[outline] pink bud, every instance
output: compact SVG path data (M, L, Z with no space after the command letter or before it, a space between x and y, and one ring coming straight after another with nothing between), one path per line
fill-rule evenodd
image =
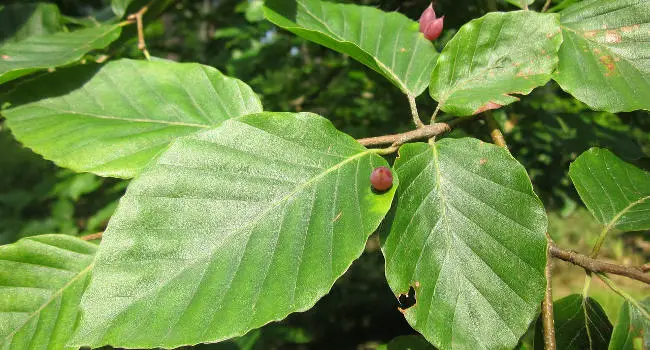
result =
M429 40L435 40L441 35L443 28L444 16L437 18L434 10L431 4L422 14L419 21L420 25L419 31Z

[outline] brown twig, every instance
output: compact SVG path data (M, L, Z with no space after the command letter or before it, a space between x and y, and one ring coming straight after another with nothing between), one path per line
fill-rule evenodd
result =
M650 285L650 274L644 272L643 267L627 266L614 264L591 258L588 256L572 251L568 251L560 248L551 242L549 245L549 251L552 256L579 266L589 271L597 273L610 273L623 276L643 282Z
M541 11L542 12L546 12L550 6L551 2L551 0L546 0L546 1Z
M450 130L449 124L445 123L437 123L430 125L426 125L420 128L407 132L399 134L395 134L359 139L358 142L365 146L374 146L390 144L394 146L398 146L413 140L429 138L442 134Z
M128 16L127 19L130 20L135 20L137 24L138 40L138 48L143 51L143 53L147 59L147 61L151 59L150 55L146 47L145 38L144 40L143 18L144 14L148 11L150 5L146 5L137 12Z
M544 332L544 338L545 350L556 350L556 340L555 336L553 303L552 290L552 256L550 250L550 248L553 243L547 232L547 237L548 243L546 255L547 257L547 261L545 269L545 276L547 283L544 298L542 304L542 320Z
M80 239L85 240L83 241L88 241L100 239L102 238L104 232L100 232L96 233L80 237Z
M650 272L650 263L648 263L641 266L641 270L644 272Z
M498 124L490 111L484 112L485 118L490 129L490 134L493 141L495 145L508 149L507 144Z

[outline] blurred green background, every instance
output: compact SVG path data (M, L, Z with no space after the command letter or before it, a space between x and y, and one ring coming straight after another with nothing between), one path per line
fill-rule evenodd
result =
M327 117L340 129L357 138L409 130L411 121L407 99L397 89L377 74L351 59L278 29L263 19L260 0L177 0L161 16L146 23L146 41L153 56L184 62L200 62L217 68L248 83L261 97L267 111L311 111ZM601 229L581 203L567 175L569 163L592 146L607 147L622 158L646 169L650 164L650 115L646 112L613 114L593 111L564 92L554 83L549 83L516 103L494 113L504 132L512 153L528 170L537 192L548 208L550 224L549 232L560 246L583 252L589 251ZM128 182L101 178L89 174L77 174L57 167L18 144L0 120L0 244L7 244L26 236L50 233L85 235L103 230ZM240 339L216 346L202 346L198 348L371 349L397 336L413 332L397 309L397 303L383 277L383 262L377 240L372 237L363 256L320 302L310 311L289 316L285 321L271 324ZM503 0L438 0L435 7L439 15L445 15L445 33L435 44L440 50L462 24L491 10L516 10ZM650 259L650 240L648 232L617 232L607 240L602 256L619 262L640 264ZM111 15L106 0L55 0L64 15L76 18L96 17L100 20ZM582 290L585 272L558 260L555 264L555 297L561 297ZM424 0L346 1L372 6L388 11L398 11L416 20L429 2ZM604 307L615 323L621 299L594 280L591 293ZM489 141L488 128L481 119L471 119L460 124L449 137L472 136ZM143 58L133 38L110 47L111 57ZM650 295L650 288L624 279L614 279L635 297ZM418 100L421 115L431 115L436 105L425 92ZM539 0L533 6L542 7Z

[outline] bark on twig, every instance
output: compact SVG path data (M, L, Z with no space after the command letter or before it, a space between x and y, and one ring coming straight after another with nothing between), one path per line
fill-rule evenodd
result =
M360 139L356 140L364 146L374 146L390 144L394 146L398 146L410 141L429 138L442 134L450 130L449 124L445 123L438 123L430 125L426 125L421 128L399 134L394 134Z
M623 276L643 282L650 285L650 274L644 272L642 267L627 266L619 265L591 258L588 256L572 251L568 251L558 247L554 243L550 243L549 250L552 256L579 266L589 271L597 273L610 273Z

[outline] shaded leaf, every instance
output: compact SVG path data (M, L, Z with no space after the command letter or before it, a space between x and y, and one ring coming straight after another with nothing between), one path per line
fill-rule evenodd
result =
M437 347L444 349L463 348L481 349L514 348L532 320L536 318L546 283L544 277L547 220L543 206L534 193L525 169L505 149L473 139L444 139L433 144L415 143L402 146L394 167L401 181L394 221L383 246L386 263L386 276L392 290L399 296L414 287L416 304L404 311L407 321Z
M53 4L43 3L15 3L7 5L0 5L0 45L9 42L16 42L27 38L33 36L55 33L61 29L61 15L57 6Z
M266 18L275 24L299 36L350 56L384 76L407 95L414 97L420 95L429 84L429 77L438 55L432 43L419 32L419 24L397 12L388 13L372 7L347 4L338 4L316 0L266 0L264 11Z
M650 229L650 174L630 164L623 161L608 150L599 148L593 148L581 155L571 164L569 174L582 200L590 211L597 219L601 223L609 229L615 227L622 230L628 231Z
M3 100L12 104L2 112L17 139L38 153L61 166L82 172L92 172L101 176L132 177L173 139L216 125L230 118L262 111L261 103L253 91L241 81L225 76L213 68L197 64L184 64L167 61L148 62L123 59L100 66L87 66L64 69L25 84Z
M215 342L242 335L271 321L282 319L292 312L307 310L331 288L334 282L363 251L367 238L377 227L390 207L397 183L387 192L379 194L372 191L369 176L374 167L388 165L384 159L334 128L328 120L313 114L264 113L228 120L218 127L177 140L131 183L104 235L91 284L82 302L83 315L79 332L71 344L97 347L106 344L130 348L174 347L202 342Z
M650 320L646 319L639 310L626 301L621 308L616 326L614 327L609 346L610 350L641 350L650 348ZM646 298L642 303L646 310L650 310L650 298Z
M77 323L78 306L92 270L92 264L96 246L73 237L62 235L45 235L21 239L16 243L0 247L0 349L64 349L67 341L72 334Z
M542 14L531 11L517 11L505 13L489 13L464 25L446 46L439 57L431 78L430 92L432 97L439 102L443 111L459 116L468 116L492 109L496 109L519 100L515 95L526 95L536 87L547 83L558 63L557 52L562 41L557 14Z
M38 36L33 36L19 42L6 44L0 48L0 84L37 71L64 66L79 60L90 51L104 48L119 37L122 28L118 25L112 25L83 29L72 32L59 32L54 34Z
M557 345L557 349L568 350L578 350L591 349L596 350L607 349L612 333L612 326L604 310L597 301L589 297L585 298L581 295L574 294L561 299L554 302L553 306L554 310L554 321ZM535 349L543 350L544 346L542 325L540 320L537 325Z
M561 23L564 41L559 53L560 61L558 71L554 78L562 88L594 109L614 112L650 109L650 99L639 97L650 95L650 37L650 2L643 0L584 0L561 11Z

